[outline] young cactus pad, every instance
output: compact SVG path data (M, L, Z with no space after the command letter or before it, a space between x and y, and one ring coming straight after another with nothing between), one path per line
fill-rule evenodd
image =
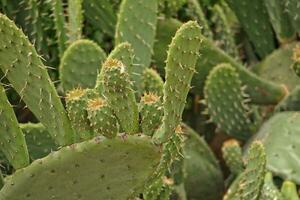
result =
M236 175L236 176L240 174L243 170L244 169L244 165L242 155L242 150L238 141L234 139L231 139L225 142L224 143L222 147L222 154L226 164L229 168L232 174Z
M90 122L91 127L93 128L94 134L99 135L103 134L102 135L109 138L114 138L119 132L119 125L117 119L114 114L112 108L108 106L108 104L106 100L101 98L93 98L95 99L90 99L87 106L88 118Z
M123 137L119 136L112 140L99 137L92 140L62 148L57 152L52 153L48 156L42 159L34 161L31 165L16 172L10 177L6 178L6 183L0 192L0 200L22 200L28 199L32 200L51 199L61 200L72 199L87 199L91 200L108 199L127 199L141 192L147 179L153 172L159 163L160 157L159 149L152 144L148 137L132 136Z
M4 73L16 91L17 91L29 108L35 115L41 123L43 123L49 132L59 145L65 145L73 142L73 132L70 123L53 84L51 81L46 69L42 62L40 57L37 53L32 44L28 40L21 30L10 20L4 15L0 14L0 68Z

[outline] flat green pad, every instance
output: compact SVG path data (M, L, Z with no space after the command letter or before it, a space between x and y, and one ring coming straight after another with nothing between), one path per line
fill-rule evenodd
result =
M28 167L17 171L13 176L6 178L6 184L0 192L0 200L92 200L125 200L137 193L142 191L144 185L149 176L152 174L159 163L161 155L158 148L152 144L150 138L138 136L131 136L123 135L113 139L106 139L102 137L98 137L89 141L65 147L58 151L51 154L43 159L37 160Z
M106 57L105 53L97 44L92 41L84 39L85 40L79 40L70 45L63 55L59 69L60 69L60 77L64 91L66 92L79 87L84 88L94 88L96 83L97 75L100 72L102 63L105 61Z
M252 140L261 140L265 148L267 160L267 169L271 171L274 175L279 176L285 180L290 180L300 184L300 172L299 168L300 164L300 140L298 139L300 136L300 112L283 112L275 115L270 119L262 126L260 130L255 136Z

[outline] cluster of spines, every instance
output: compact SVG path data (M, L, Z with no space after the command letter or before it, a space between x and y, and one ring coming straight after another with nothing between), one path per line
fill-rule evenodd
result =
M114 138L119 132L119 127L117 119L114 114L113 111L108 105L105 99L99 97L97 98L91 99L88 101L87 108L88 117L89 121L95 135L102 135L108 138Z

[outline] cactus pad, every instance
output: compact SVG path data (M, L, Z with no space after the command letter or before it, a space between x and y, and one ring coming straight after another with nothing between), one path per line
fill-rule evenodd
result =
M51 81L46 69L42 62L40 57L37 53L32 44L28 40L21 30L10 20L5 16L1 14L0 17L0 68L4 73L16 91L17 91L29 108L35 115L41 123L43 123L58 144L63 145L73 143L73 134L72 129L64 109L53 84Z
M0 199L10 200L31 199L29 200L52 199L62 200L69 199L79 200L87 199L91 200L106 199L127 199L133 195L141 191L147 179L153 172L159 162L160 154L157 148L153 146L148 138L135 136L121 136L112 140L99 137L92 140L78 144L71 145L51 154L45 158L35 161L28 167L20 170L10 177L5 178L6 184L0 192Z
M250 119L250 109L246 102L245 94L242 89L242 84L239 78L238 74L234 68L227 64L220 64L211 71L206 81L205 90L205 100L208 110L208 114L210 115L212 122L216 123L220 128L228 134L236 138L244 140L250 138L255 129L254 123Z
M254 137L253 139L262 141L265 147L267 158L267 169L271 171L274 175L279 176L285 179L291 180L299 184L300 184L299 158L300 144L298 138L300 134L299 124L300 122L300 113L296 112L283 112L275 115L271 118L265 123L263 125L259 131Z
M97 75L100 72L102 63L105 61L106 57L105 52L95 43L91 41L87 40L78 40L68 47L63 56L61 62L59 69L60 69L60 77L63 88L65 92L74 89L78 87L85 88L94 88L96 83Z

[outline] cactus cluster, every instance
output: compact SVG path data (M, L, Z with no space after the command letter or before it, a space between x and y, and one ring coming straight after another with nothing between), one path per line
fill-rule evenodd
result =
M300 2L296 0L91 0L0 0L0 200L205 200L299 200L300 172L299 168L300 124Z

